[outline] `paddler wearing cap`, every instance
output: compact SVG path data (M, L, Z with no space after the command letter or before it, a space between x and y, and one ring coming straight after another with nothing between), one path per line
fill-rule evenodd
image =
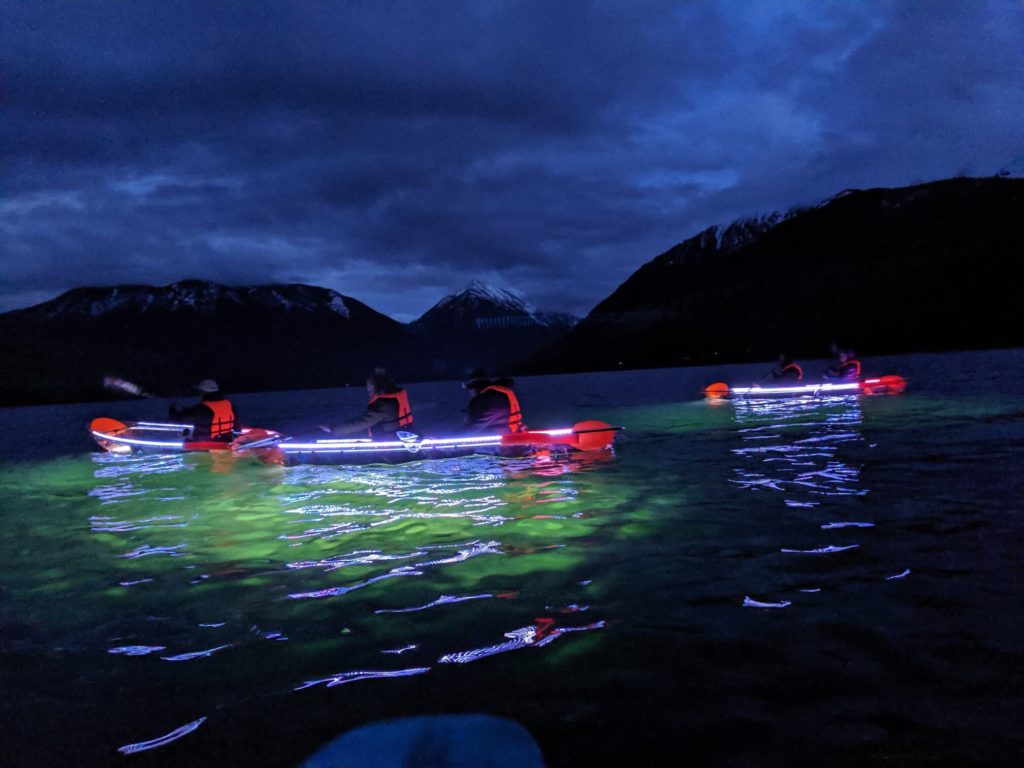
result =
M174 421L192 425L191 441L218 441L229 442L234 438L233 431L237 423L237 415L230 401L224 397L217 382L211 379L203 379L195 387L201 394L200 402L184 408L172 403L169 408L169 415Z
M526 429L518 399L513 390L513 380L508 378L490 379L483 369L475 369L462 386L471 394L466 410L466 425L470 430L500 433L514 433Z
M373 374L366 379L368 402L366 410L363 414L335 426L320 425L322 430L336 436L342 436L358 434L367 435L373 439L383 439L394 438L399 431L412 431L414 420L407 393L387 373L384 368L376 368Z

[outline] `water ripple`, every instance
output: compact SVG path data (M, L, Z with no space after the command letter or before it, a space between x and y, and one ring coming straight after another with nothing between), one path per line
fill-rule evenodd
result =
M149 741L130 744L119 747L118 751L126 755L160 747L170 743L179 739L195 730L205 722L207 718L203 716L165 735Z
M425 610L442 605L474 600L491 598L495 595L488 593L464 596L458 596L442 595L433 601L424 605L420 606L398 609L378 609L373 612L376 614L396 614L416 612Z
M603 620L583 626L573 627L555 627L554 619L537 619L538 624L520 628L503 634L508 638L507 642L481 648L447 654L438 659L439 663L465 664L494 655L529 647L543 647L566 633L603 629L606 625Z
M333 687L361 680L402 677L422 674L430 671L430 667L419 667L401 670L387 671L354 671L338 673L329 677L305 682L293 690L297 691L323 684L327 687Z

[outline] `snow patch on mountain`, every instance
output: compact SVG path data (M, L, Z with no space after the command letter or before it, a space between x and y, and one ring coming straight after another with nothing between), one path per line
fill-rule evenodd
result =
M521 292L513 290L500 289L477 280L473 280L460 293L448 295L435 305L434 309L442 309L457 306L475 307L484 304L532 315L537 311Z
M473 327L477 329L520 328L526 327L558 329L571 327L579 319L559 313L539 312L521 291L498 288L478 280L473 280L462 291L445 297L412 324L416 327L431 325Z
M346 318L350 317L350 312L341 295L331 290L332 297L328 306L334 312Z
M717 250L732 250L758 237L793 215L792 211L785 213L777 211L764 215L736 220L727 225L712 227L715 239L715 246Z

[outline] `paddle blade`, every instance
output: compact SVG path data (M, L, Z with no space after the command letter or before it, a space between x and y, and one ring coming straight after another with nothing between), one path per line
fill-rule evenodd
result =
M130 428L124 423L116 419L104 417L100 417L92 420L89 425L89 431L99 433L110 435L116 435L125 431Z
M587 420L573 424L573 431L576 441L570 444L577 449L583 451L600 451L609 447L613 442L617 429L605 422L597 420Z
M889 394L902 394L908 384L903 377L896 375L887 375L881 377L881 381L886 387Z
M579 451L600 451L611 445L615 432L622 428L612 426L603 421L590 420L579 422L572 427L571 431L561 430L546 431L542 430L526 431L501 435L501 442L503 446L516 445L530 445L534 446L553 445L567 445Z
M727 397L729 393L729 385L723 382L717 382L709 385L703 390L706 397L714 399L718 399Z
M152 398L153 396L143 390L139 385L114 376L106 376L103 381L103 386L107 389L146 398Z
M131 428L124 423L112 418L100 417L92 420L88 427L93 438L102 449L115 454L130 454L132 450L129 445L108 439L104 436L114 437L127 431Z
M863 393L869 395L891 394L894 395L903 393L906 387L907 383L903 377L896 375L887 375L876 378L866 379L860 384Z
M279 444L285 437L275 431L258 428L248 428L230 443L230 447L234 455L246 454L254 456L264 464L282 465L286 464L286 457Z

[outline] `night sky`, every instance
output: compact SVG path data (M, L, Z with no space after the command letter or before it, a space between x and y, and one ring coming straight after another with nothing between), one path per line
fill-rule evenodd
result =
M301 282L333 288L406 321L474 278L525 292L538 308L584 314L643 263L709 225L819 201L849 187L898 186L963 174L984 176L1024 164L1024 4L1013 0L986 2L477 2L152 2L4 0L0 9L2 88L0 191L0 311L34 304L75 286L126 283L164 284L192 276L230 284Z

